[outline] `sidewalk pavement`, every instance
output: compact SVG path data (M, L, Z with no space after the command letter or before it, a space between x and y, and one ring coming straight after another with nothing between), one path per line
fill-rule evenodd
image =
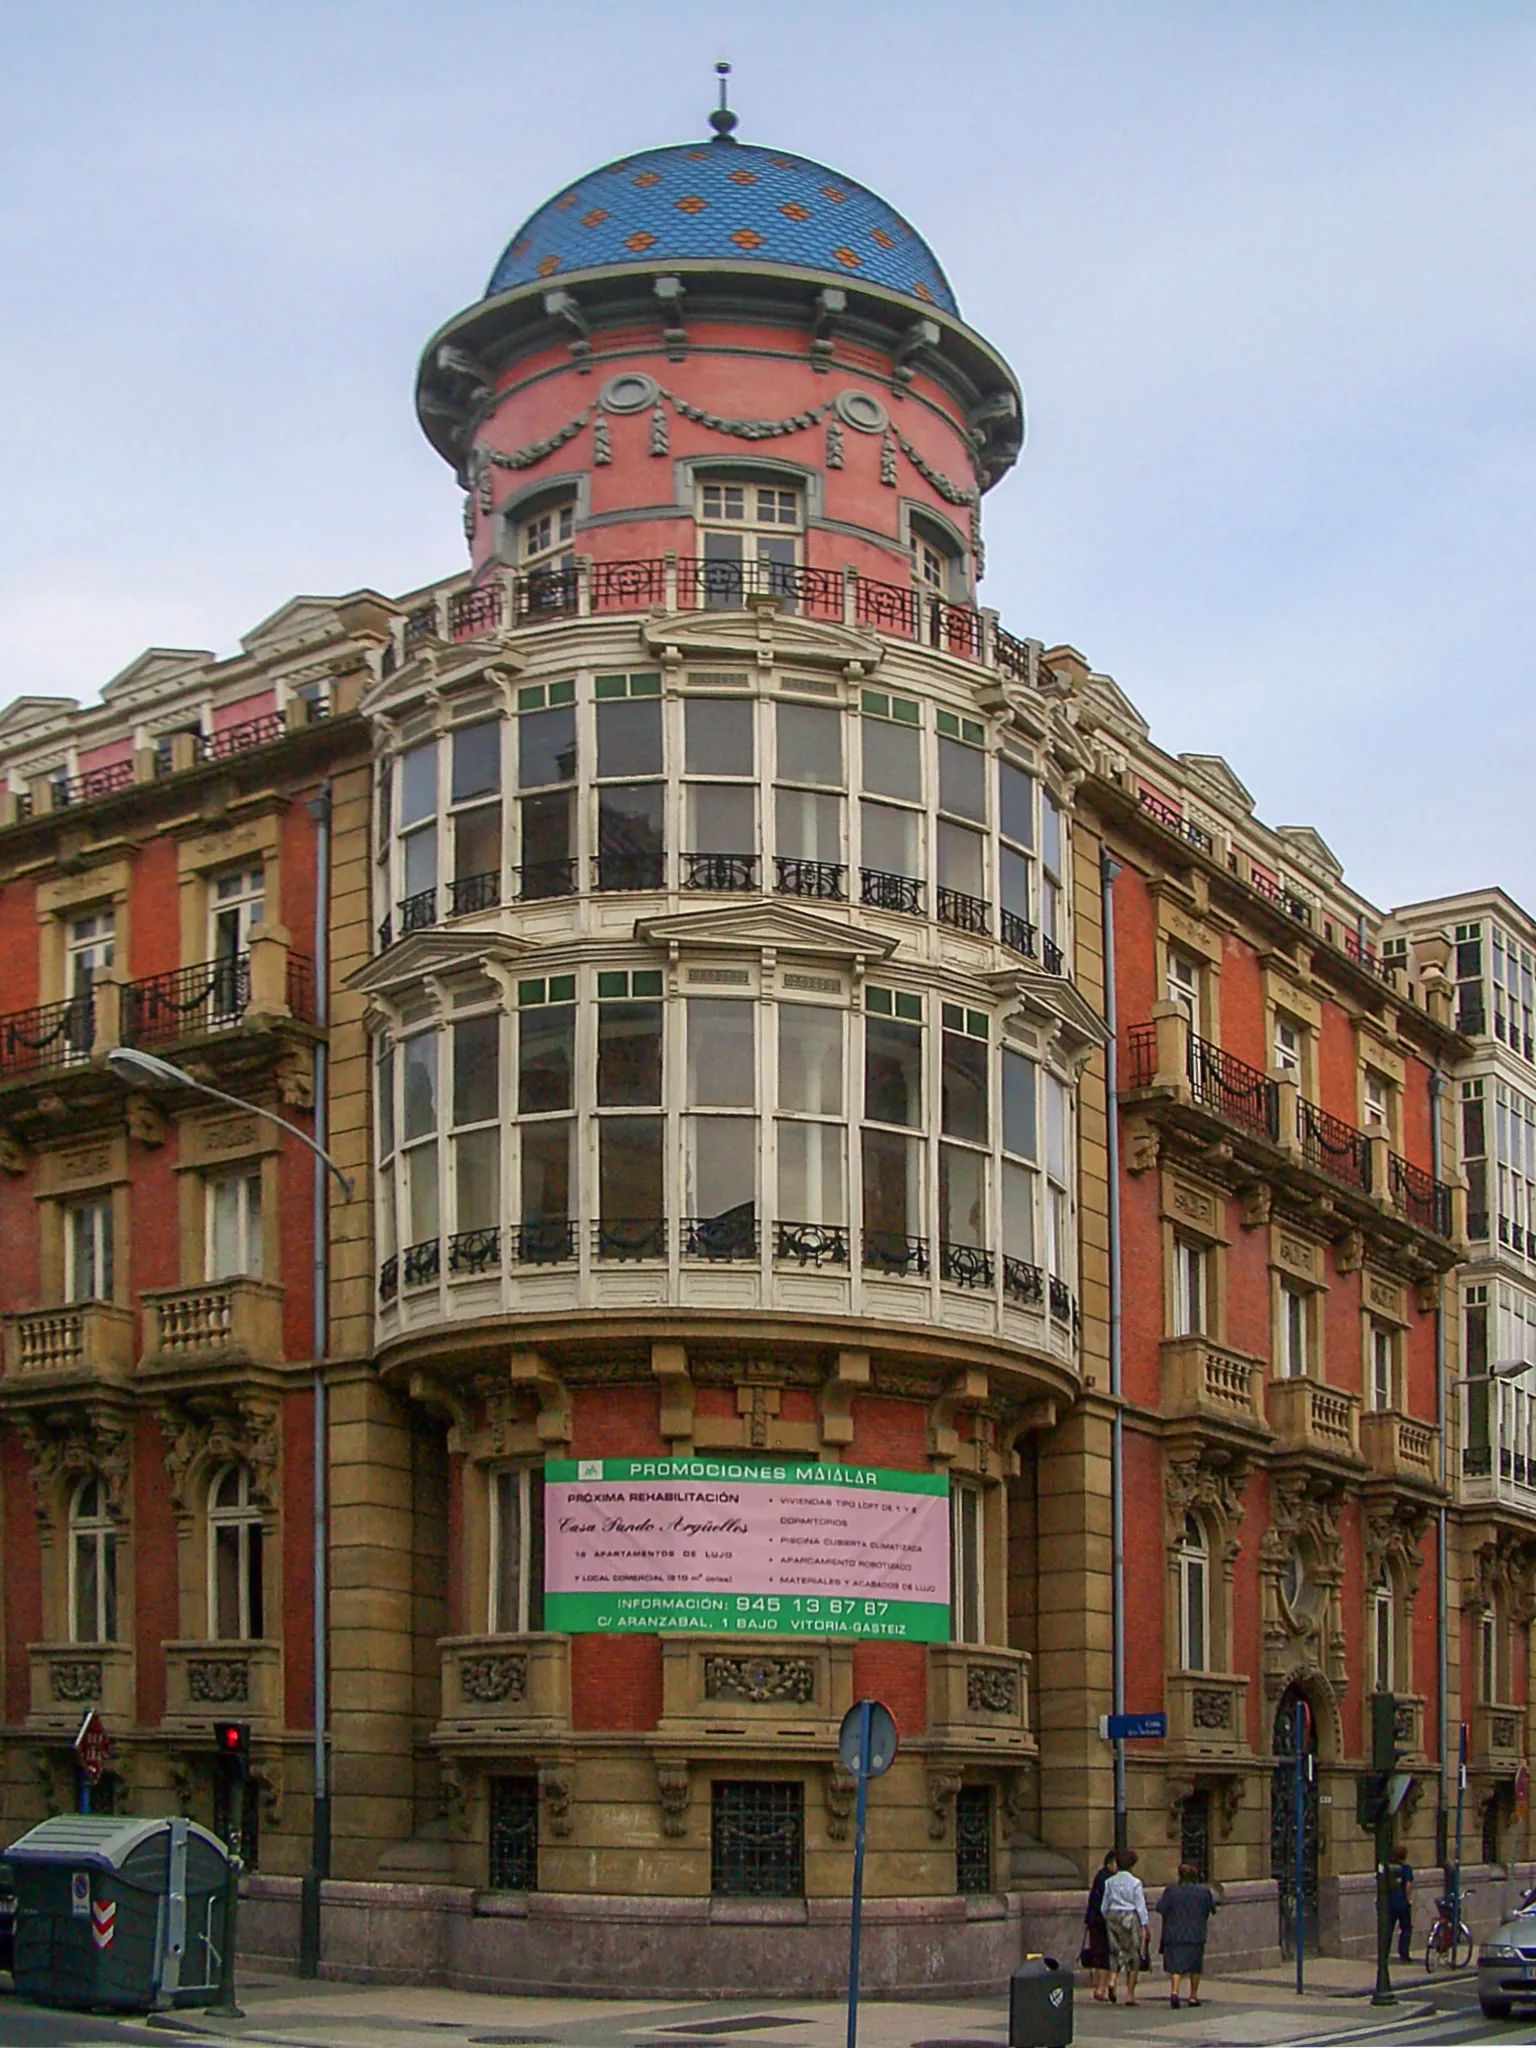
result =
M457 1991L317 1982L255 1972L240 1977L239 1994L244 2020L217 2019L196 2009L154 2016L149 2027L220 2042L247 2042L265 2048L542 2048L738 2048L844 2048L847 2010L842 2003L765 1999L691 2002L485 1995ZM1178 2041L1199 2048L1279 2048L1318 2039L1381 2037L1427 2016L1424 1972L1415 1966L1398 1970L1398 2004L1391 2012L1372 2007L1373 1965L1366 1959L1323 1958L1307 1963L1305 1994L1296 1996L1293 1965L1208 1977L1199 2009L1170 2010L1165 1979L1157 1970L1142 1978L1137 2008L1094 2004L1086 1982L1079 1981L1074 2014L1078 2041ZM859 2048L1004 2048L1008 2032L1006 1999L949 2002L867 2000L860 2003Z

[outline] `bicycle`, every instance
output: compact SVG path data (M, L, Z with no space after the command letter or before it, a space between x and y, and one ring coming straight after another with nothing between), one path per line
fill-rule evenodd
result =
M1452 1899L1449 1894L1436 1899L1437 1912L1428 1934L1425 1953L1425 1971L1431 1973L1440 1968L1458 1969L1467 1967L1471 1960L1474 1946L1473 1938L1465 1920L1458 1915L1454 1928L1451 1919ZM1462 1889L1458 1902L1463 1906L1469 1894L1469 1889Z

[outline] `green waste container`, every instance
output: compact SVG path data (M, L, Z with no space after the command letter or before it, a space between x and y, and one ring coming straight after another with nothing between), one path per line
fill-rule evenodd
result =
M81 1814L53 1817L30 1830L3 1853L13 1874L16 1897L13 1979L19 1997L70 2007L146 2010L158 2006L207 2003L218 1991L229 1855L212 1833L189 1820Z

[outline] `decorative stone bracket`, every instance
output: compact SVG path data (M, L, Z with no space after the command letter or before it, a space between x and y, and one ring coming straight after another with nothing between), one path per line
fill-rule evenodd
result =
M670 1839L680 1839L686 1832L686 1815L691 1799L691 1783L690 1766L687 1761L657 1758L655 1768L661 1813L661 1832Z
M532 1352L513 1353L508 1364L508 1378L513 1386L532 1390L539 1401L536 1428L540 1442L547 1445L570 1443L574 1429L572 1405L569 1389L540 1354Z
M928 1827L929 1837L935 1841L942 1841L947 1834L954 1805L963 1783L962 1774L958 1771L930 1769L926 1774L930 1809Z

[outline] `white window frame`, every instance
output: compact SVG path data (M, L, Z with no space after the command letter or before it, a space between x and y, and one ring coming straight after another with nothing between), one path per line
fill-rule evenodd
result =
M1166 951L1165 1000L1182 1006L1188 1015L1191 1035L1203 1039L1206 1035L1203 1028L1203 990L1202 981L1204 962L1169 945Z
M504 1462L487 1468L488 1507L487 1520L488 1553L487 1632L493 1635L529 1634L532 1596L535 1590L532 1581L532 1506L534 1465L528 1462ZM519 1552L517 1562L517 1613L511 1617L501 1614L502 1552L502 1482L509 1478L516 1481L519 1518Z
M1299 1087L1305 1087L1307 1029L1303 1022L1286 1012L1276 1009L1273 1023L1272 1062L1273 1068L1296 1082Z
M1176 1337L1209 1335L1211 1303L1210 1295L1211 1261L1210 1247L1175 1231L1172 1244L1172 1288L1170 1304L1170 1334Z
M238 958L248 953L253 932L264 922L265 870L263 866L246 864L209 875L207 885L209 922L208 959Z
M1180 1669L1206 1671L1212 1669L1210 1577L1211 1548L1204 1529L1193 1515L1187 1516L1176 1551ZM1198 1656L1195 1639L1198 1622Z
M515 552L517 569L524 572L559 570L570 566L573 548L577 501L574 492L567 495L548 498L536 507L519 513L515 521Z
M237 1276L263 1277L264 1261L262 1170L259 1164L208 1175L205 1180L205 1275L209 1283ZM220 1187L235 1186L237 1263L224 1273L217 1269L217 1207Z
M1368 1636L1372 1668L1373 1691L1395 1692L1396 1646L1397 1639L1395 1593L1389 1577L1384 1575L1370 1591L1369 1602L1370 1611Z
M207 1492L207 1622L209 1639L223 1641L254 1641L252 1592L253 1570L261 1570L263 1546L258 1545L256 1557L252 1558L251 1530L262 1531L261 1509L251 1499L251 1472L244 1463L236 1462L221 1467L211 1478ZM228 1635L220 1630L218 1578L218 1532L231 1529L236 1532L237 1571L236 1582L236 1632ZM217 1506L217 1496L229 1474L237 1474L237 1500L233 1505Z
M1277 1320L1276 1341L1278 1378L1315 1378L1315 1335L1313 1327L1314 1300L1313 1291L1283 1276L1277 1289Z
M92 1300L111 1300L115 1284L114 1201L110 1192L67 1202L62 1209L64 1245L64 1299L71 1303ZM81 1250L77 1242L77 1223L82 1217L91 1217L90 1242L85 1254L86 1270L82 1271Z
M951 1497L952 1624L955 1642L980 1644L986 1641L985 1558L985 1504L982 1486L967 1479L953 1479Z
M1368 1407L1374 1412L1392 1411L1397 1408L1398 1356L1397 1333L1389 1326L1371 1319L1368 1325L1368 1349L1366 1390ZM1385 1369L1385 1384L1386 1398L1382 1398L1383 1384L1382 1379L1383 1365Z
M117 1611L117 1525L108 1505L105 1485L98 1475L93 1474L83 1479L72 1497L68 1521L69 1535L68 1636L72 1642L106 1643L117 1639L116 1629L121 1617ZM95 1552L95 1614L89 1618L89 1632L82 1632L79 1608L82 1595L79 1570L80 1546L89 1545ZM95 1506L89 1514L82 1509L88 1496L94 1496Z

